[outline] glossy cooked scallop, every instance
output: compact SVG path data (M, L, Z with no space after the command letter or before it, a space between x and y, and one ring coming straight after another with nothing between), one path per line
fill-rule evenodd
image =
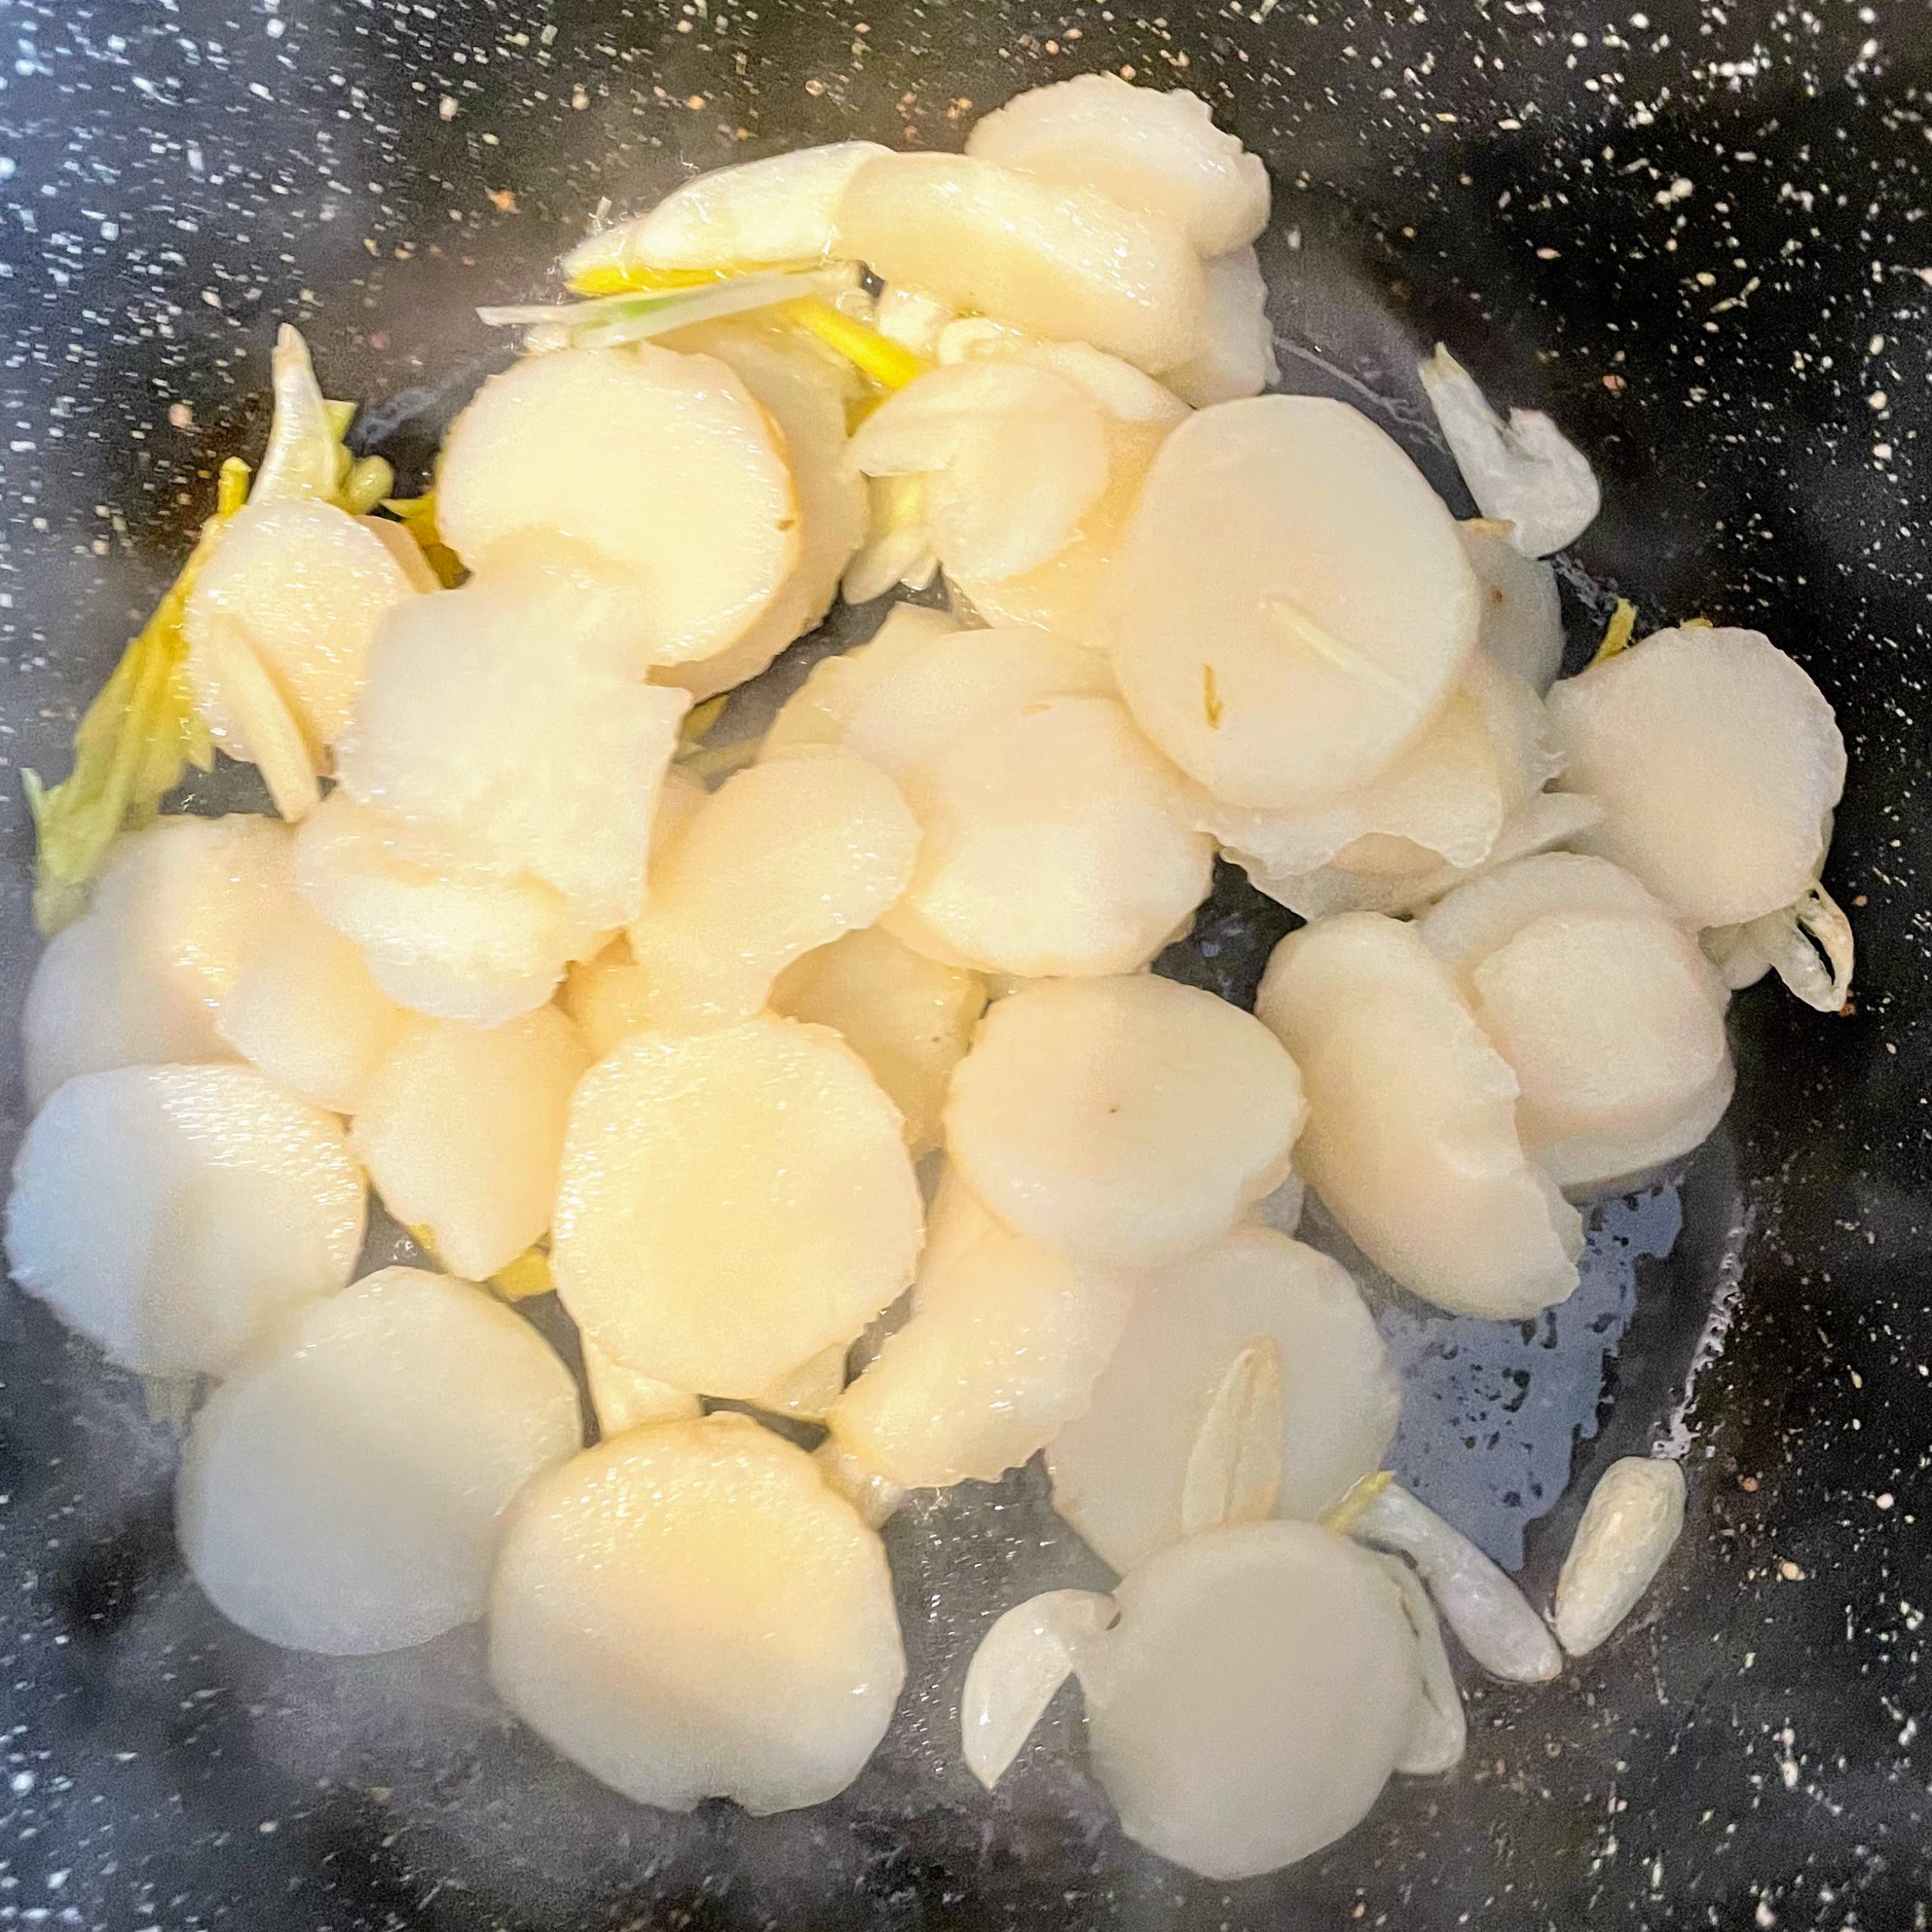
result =
M1373 1318L1350 1276L1331 1258L1268 1228L1244 1224L1211 1244L1140 1281L1127 1327L1085 1409L1046 1448L1056 1509L1107 1563L1123 1573L1184 1534L1183 1494L1209 1409L1241 1352L1258 1338L1273 1343L1281 1380L1279 1478L1272 1513L1316 1520L1380 1465L1395 1432L1401 1394Z
M903 772L900 782L921 830L918 855L902 899L884 914L884 924L907 943L956 964L1031 977L1124 974L1143 965L1183 930L1211 885L1212 841L1193 826L1184 786L1112 697L1071 696L1048 698L978 724Z
M1450 894L1419 924L1420 937L1459 976L1482 1028L1515 1071L1522 1090L1517 1116L1525 1146L1561 1186L1583 1190L1626 1178L1687 1152L1706 1137L1728 1104L1734 1076L1723 1026L1727 991L1689 931L1632 876L1608 861L1582 854L1553 853L1520 860Z
M966 153L1059 185L1095 189L1128 209L1161 216L1180 229L1199 255L1214 257L1251 242L1267 224L1270 196L1266 169L1235 137L1215 126L1208 103L1189 91L1137 87L1111 74L1094 73L1025 91L978 122L967 140Z
M851 367L801 331L737 320L690 331L679 340L729 366L777 426L798 506L800 550L797 561L769 606L737 641L712 658L657 668L652 681L684 688L697 703L761 674L786 647L823 620L837 593L841 575L866 533L867 500L865 483L850 460L846 410L859 389Z
M220 542L196 576L183 620L195 702L222 748L238 758L257 758L263 747L250 743L245 709L236 706L221 676L221 654L210 644L217 621L232 623L291 712L312 755L333 744L348 724L370 647L384 617L436 585L415 543L400 525L355 516L331 503L314 500L285 500L245 506L223 527Z
M567 537L634 577L653 661L670 664L712 657L740 640L769 606L798 559L798 503L777 435L743 382L719 361L641 345L620 349L569 349L526 358L488 382L450 428L437 472L437 518L444 538L472 569L482 570L505 543L534 534Z
M1543 707L1528 684L1478 653L1472 656L1447 703L1420 737L1367 783L1339 798L1298 810L1242 810L1210 800L1200 817L1223 846L1269 877L1302 875L1333 863L1367 873L1397 872L1432 862L1464 868L1479 864L1494 851L1508 823L1555 771Z
M1186 363L1163 372L1163 380L1186 402L1198 408L1258 395L1280 378L1272 325L1267 312L1267 288L1253 247L1241 247L1204 262L1206 325L1204 346Z
M990 1007L972 1049L955 1069L945 1114L947 1149L965 1184L999 1220L1032 1239L1088 1261L1136 1269L1160 1266L1214 1239L1283 1179L1306 1111L1295 1063L1254 1017L1208 993L1147 974L1097 979L1044 980Z
M1476 584L1444 504L1395 443L1357 411L1327 398L1268 395L1200 411L1166 438L1116 549L1100 601L1099 638L1109 651L1123 696L1142 728L1183 770L1227 804L1298 808L1366 783L1420 734L1447 699L1475 645L1479 611Z
M1085 1695L1091 1763L1129 1838L1211 1879L1231 1881L1278 1869L1319 1850L1355 1826L1373 1805L1412 1734L1420 1691L1420 1661L1398 1587L1374 1556L1313 1524L1275 1521L1209 1530L1170 1546L1127 1575L1115 1592L1118 1623L1077 1651L1075 1664Z
M541 1238L549 1228L571 1097L592 1055L574 1024L555 1008L544 1007L490 1029L411 1017L370 1079L352 1126L351 1143L390 1214L420 1237L450 1270L479 1281L496 1273Z
M225 1617L270 1643L334 1655L362 1655L417 1644L483 1614L503 1512L525 1483L577 1451L582 1437L576 1389L562 1363L533 1328L481 1291L444 1276L398 1267L380 1271L301 1313L197 1414L185 1448L177 1497L177 1532L189 1571Z
M891 607L877 631L866 642L815 663L804 681L780 709L760 747L760 761L789 754L802 746L841 744L853 714L863 697L930 641L958 629L958 621L948 612L902 603Z
M620 278L641 268L702 269L808 261L828 253L838 205L852 174L864 162L888 150L870 142L851 141L811 146L706 171L685 182L645 213L600 231L570 252L562 266L568 278Z
M1044 338L1084 341L1152 372L1184 361L1200 346L1204 322L1204 288L1198 260L1181 232L1162 217L1134 214L1088 187L1054 186L981 158L929 153L889 155L868 161L854 174L839 207L837 251L863 261L887 281L921 291L958 310L974 310Z
M142 1063L185 1063L232 1057L215 1031L216 1013L257 944L262 929L291 896L292 872L288 832L272 818L235 814L219 820L174 816L118 840L86 913L54 937L33 968L22 1018L27 1100L37 1107L64 1081L79 1074Z
M635 916L641 903L652 814L688 701L685 693L648 685L635 589L599 573L583 554L538 552L507 558L460 589L417 600L384 624L370 655L367 680L339 754L342 785L352 798L436 834L467 843L506 872L525 873L558 891L592 928L611 928Z
M552 1268L565 1305L591 1340L618 1362L688 1390L752 1400L811 1355L855 1337L910 1281L921 1239L921 1203L896 1111L853 1051L827 1030L765 1015L705 1034L634 1034L580 1081L571 1106L553 1227Z
M1048 368L1015 360L968 360L927 372L885 399L863 422L852 439L851 460L866 475L922 478L924 530L947 573L996 583L1032 571L1066 547L1106 487L1109 467L1106 417L1084 388Z
M1051 699L1072 696L1106 697L1113 693L1111 672L1099 654L1057 636L1025 629L955 629L934 634L882 663L866 660L862 681L844 710L840 742L897 777L913 771L981 725L1011 718Z
M915 1158L937 1146L941 1138L940 1113L952 1068L966 1051L988 996L983 975L931 960L912 950L881 928L855 930L800 957L780 975L771 989L770 1006L780 1015L835 1030L862 1059L902 1115L908 1148Z
M1518 1079L1483 1033L1448 972L1411 926L1374 913L1352 913L1318 922L1284 940L1272 958L1257 998L1257 1012L1294 1054L1308 1092L1308 1124L1296 1150L1295 1166L1358 1247L1406 1288L1445 1309L1498 1319L1524 1318L1567 1297L1577 1286L1581 1221L1524 1150L1517 1124Z
M1706 627L1662 632L1552 689L1549 707L1557 746L1566 761L1562 786L1600 799L1604 820L1580 841L1586 850L1617 862L1698 927L1741 924L1792 903L1819 875L1846 773L1845 746L1830 706L1801 667L1757 632Z
M650 900L629 932L653 1023L669 1026L720 1024L745 1018L763 1008L778 974L802 955L872 922L899 897L911 875L920 835L900 789L877 768L843 747L825 747L740 771L700 807L653 871Z
M335 1116L279 1092L251 1067L150 1065L79 1075L61 1087L35 1117L15 1159L5 1242L14 1278L120 1365L146 1374L223 1374L296 1303L339 1290L349 1279L365 1229L364 1184Z
M806 1454L740 1415L724 1414L635 1429L586 1451L530 1486L511 1512L490 1600L491 1682L511 1710L594 1777L639 1803L685 1811L709 1795L732 1798L755 1815L816 1804L833 1797L855 1777L884 1734L906 1669L890 1577L879 1539L825 1483Z
M220 1041L287 1091L335 1112L352 1112L359 1106L368 1080L394 1041L404 1012L377 984L360 950L291 889L273 913L263 915L260 934L216 1011L214 1026Z
M969 1479L990 1481L1024 1463L1085 1407L1090 1391L1118 1343L1135 1287L1121 1272L1075 1261L1011 1232L993 1219L949 1172L933 1208L926 1254L914 1288L912 1314L832 1406L827 1420L833 1442L871 1475L903 1487L943 1486Z
M598 950L601 937L553 888L525 875L498 871L475 851L359 804L338 787L300 829L295 846L297 884L312 908L359 947L379 987L395 1003L437 1017L493 1026L546 1003L570 961Z

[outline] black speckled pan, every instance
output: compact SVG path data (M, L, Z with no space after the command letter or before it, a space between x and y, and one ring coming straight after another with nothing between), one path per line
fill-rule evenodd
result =
M1825 1020L1767 986L1736 1004L1742 1078L1730 1129L1672 1184L1600 1211L1585 1289L1543 1324L1485 1331L1386 1297L1383 1317L1413 1380L1398 1459L1407 1475L1546 1592L1586 1482L1614 1454L1687 1442L1692 1514L1684 1543L1632 1625L1552 1687L1472 1686L1469 1758L1446 1780L1396 1783L1367 1825L1294 1872L1229 1888L1192 1880L1123 1841L1088 1774L1069 1697L990 1798L957 1761L953 1702L977 1634L1020 1593L1105 1577L1047 1509L1036 1472L915 1506L890 1531L913 1672L900 1716L872 1766L832 1806L757 1821L719 1804L675 1819L631 1807L566 1768L493 1703L474 1635L352 1664L275 1654L222 1625L181 1573L169 1528L173 1440L140 1397L16 1294L0 1300L0 1924L168 1932L588 1932L623 1927L1924 1927L1932 1886L1925 1677L1932 1271L1927 1266L1926 537L1932 26L1922 7L1432 0L1029 11L1011 0L685 0L682 6L470 0L14 0L0 87L1 371L0 761L59 771L72 718L177 562L222 455L257 447L272 324L301 321L331 392L371 401L363 438L419 472L442 423L505 346L472 319L476 303L530 297L601 202L625 211L700 165L835 137L956 146L971 115L1029 84L1100 67L1199 90L1273 169L1276 220L1263 247L1288 384L1337 390L1377 413L1453 492L1413 375L1417 352L1443 337L1501 400L1552 408L1600 467L1607 506L1567 574L1580 648L1616 588L1654 620L1696 614L1761 626L1801 657L1838 706L1854 757L1829 882L1859 925L1857 1011ZM1167 969L1243 997L1284 920L1229 879ZM13 768L0 788L5 1036L32 961L26 820ZM5 1093L10 1144L21 1109L11 1051Z

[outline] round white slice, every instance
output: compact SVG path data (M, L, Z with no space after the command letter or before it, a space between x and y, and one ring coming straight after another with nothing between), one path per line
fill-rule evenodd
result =
M948 574L998 582L1032 570L1067 546L1107 485L1109 464L1106 417L1084 389L1048 369L1016 361L979 359L931 371L886 399L863 423L851 440L851 462L868 476L915 475L924 478L923 527Z
M1210 800L1200 817L1225 848L1269 877L1302 875L1331 863L1368 874L1398 874L1435 862L1463 869L1479 864L1494 851L1509 820L1553 774L1556 764L1546 749L1543 708L1528 685L1478 654L1472 657L1447 704L1422 734L1372 780L1341 798L1297 810L1266 811L1233 808Z
M526 875L495 871L475 853L358 804L339 787L300 828L296 850L297 884L312 908L360 948L377 986L397 1004L441 1018L493 1026L546 1003L571 960L596 952L601 938L552 888Z
M908 1149L915 1159L940 1145L940 1112L952 1068L965 1052L988 995L982 975L925 958L880 928L853 931L799 958L781 974L771 990L771 1006L780 1015L835 1030L860 1057L903 1117Z
M1265 1227L1247 1226L1140 1281L1128 1324L1083 1414L1070 1422L1046 1451L1056 1509L1114 1569L1124 1573L1183 1534L1183 1492L1201 1429L1232 1361L1257 1337L1277 1345L1281 1380L1276 1514L1315 1521L1334 1506L1356 1482L1378 1468L1395 1433L1401 1395L1372 1317L1349 1274L1327 1256Z
M412 1018L370 1081L352 1128L352 1144L390 1214L420 1236L451 1272L478 1281L493 1275L541 1238L549 1229L571 1094L592 1057L577 1029L561 1012L546 1006L492 1029Z
M1457 523L1457 534L1480 586L1481 599L1478 647L1493 662L1527 682L1539 694L1546 694L1560 672L1564 641L1561 602L1554 568L1546 561L1527 557L1509 540L1513 526L1481 518Z
M260 937L293 897L289 832L274 820L244 814L217 819L172 816L116 841L87 913L55 936L34 968L21 1020L28 1103L37 1107L63 1081L79 1074L142 1063L186 1063L232 1057L215 1031L216 1009L232 988Z
M564 272L573 282L589 278L617 284L626 272L641 268L706 269L815 260L829 251L834 219L846 186L857 168L888 150L874 143L854 141L808 147L706 171L685 183L648 211L592 235L564 258Z
M578 555L519 555L455 590L417 600L384 624L369 660L368 678L337 760L343 786L357 801L474 847L505 871L525 872L559 891L592 926L609 929L635 916L642 901L647 846L657 798L689 700L685 694L643 683L635 586L601 574Z
M318 500L285 500L245 506L224 525L214 552L197 574L183 614L189 675L197 706L221 747L240 758L254 757L243 721L219 676L220 652L210 651L208 632L216 619L231 620L294 717L312 753L333 743L347 724L377 629L387 614L436 585L417 548L398 525L383 525Z
M995 1480L1048 1444L1081 1409L1118 1342L1134 1294L1133 1279L1121 1272L1076 1262L1010 1232L992 1219L949 1172L933 1210L928 1249L914 1289L913 1314L832 1407L827 1420L832 1440L871 1475L906 1488Z
M506 1704L555 1746L606 1784L640 1803L685 1811L707 1796L730 1797L758 1815L826 1801L856 1777L884 1734L905 1675L904 1660L890 1577L879 1539L826 1484L806 1454L742 1416L725 1413L633 1430L580 1455L530 1487L511 1513L491 1593L491 1679Z
M1267 291L1254 248L1243 246L1203 263L1207 295L1205 346L1188 361L1163 373L1163 380L1183 401L1198 408L1256 395L1279 379L1272 325L1267 311Z
M954 572L949 580L983 620L995 625L1029 626L1083 643L1097 638L1095 604L1121 532L1155 455L1172 426L1171 420L1109 423L1109 470L1106 488L1082 518L1072 542L1037 568L998 582Z
M1008 718L1051 700L1069 696L1109 697L1114 688L1105 658L1075 644L1031 629L957 629L938 634L876 671L868 661L866 682L845 714L841 742L895 777L910 774L983 724Z
M1421 731L1445 702L1475 645L1479 613L1477 586L1443 503L1395 442L1354 408L1325 398L1269 395L1199 411L1172 432L1155 458L1115 555L1100 604L1100 626L1128 706L1155 744L1218 798L1230 804L1286 808L1343 792L1371 779Z
M1604 1186L1685 1154L1706 1138L1728 1105L1735 1078L1723 1023L1726 989L1693 938L1673 920L1574 913L1535 918L1472 970L1475 1017L1515 1074L1521 1088L1517 1120L1525 1148L1558 1185L1571 1190Z
M1846 769L1844 745L1831 707L1801 666L1758 633L1743 629L1697 629L1666 631L1554 688L1549 700L1552 732L1565 764L1563 789L1597 797L1604 806L1604 821L1580 841L1585 849L1617 861L1699 926L1739 924L1793 903L1820 874L1829 841L1831 815L1843 791Z
M875 635L864 644L817 662L798 689L782 705L760 748L761 761L807 746L842 743L850 721L862 698L933 638L957 631L958 623L947 612L903 603L891 608Z
M1455 973L1467 992L1474 969L1534 919L1579 914L1674 921L1677 916L1631 874L1607 860L1585 854L1558 851L1539 854L1512 861L1458 887L1429 909L1416 929L1432 952Z
M765 414L737 377L717 360L643 346L624 349L568 350L528 358L488 381L451 427L437 470L437 519L445 539L472 569L481 569L505 541L530 532L566 537L636 574L654 661L668 664L714 656L740 639L769 605L798 559L798 504L777 437Z
M221 1001L214 1022L220 1039L285 1090L334 1111L352 1113L359 1106L370 1078L394 1041L403 1019L402 1010L377 986L359 949L291 890Z
M1134 86L1112 74L1094 73L1026 91L979 122L967 140L967 153L1060 186L1096 189L1128 209L1163 216L1180 229L1198 254L1214 256L1252 242L1267 225L1270 198L1267 173L1259 158L1245 152L1238 137L1216 127L1208 104L1191 91Z
M1183 786L1111 697L1054 697L979 725L906 772L901 782L921 832L918 855L902 900L884 915L886 927L916 947L937 940L938 955L980 969L1035 976L1124 974L1145 964L1183 928L1211 886L1213 841L1194 829Z
M1085 1260L1136 1269L1160 1266L1216 1238L1283 1179L1306 1111L1295 1063L1253 1017L1205 992L1147 974L1094 980L1044 981L990 1007L972 1049L955 1069L945 1115L948 1149L968 1187L1008 1226Z
M177 1529L187 1568L222 1614L257 1636L288 1647L346 1656L396 1650L425 1641L483 1614L503 1511L529 1479L571 1455L582 1441L577 1390L565 1366L534 1329L483 1291L443 1276L397 1267L383 1270L306 1309L199 1411L189 1435L177 1493Z
M1115 1593L1120 1616L1111 1630L1083 1641L1072 1656L1085 1695L1093 1767L1130 1838L1188 1869L1224 1882L1275 1870L1330 1844L1366 1816L1412 1735L1421 1692L1420 1660L1398 1586L1374 1556L1315 1524L1275 1521L1210 1530L1168 1548L1125 1577Z
M1042 337L1084 341L1151 372L1183 361L1199 347L1204 327L1204 288L1198 260L1181 232L1161 217L1134 214L1087 186L1056 186L980 158L941 154L894 154L869 160L854 173L839 206L837 252L863 260L888 282L907 285L959 310L974 310Z
M222 1374L294 1303L337 1291L349 1280L365 1224L363 1182L334 1116L278 1091L251 1067L166 1066L124 1068L82 1075L63 1084L34 1119L17 1156L7 1214L6 1252L14 1279L123 1367L155 1375Z
M655 1023L667 1026L714 1024L742 1019L763 1008L777 974L800 956L874 920L899 897L911 875L920 834L912 814L894 783L863 758L836 746L752 766L734 776L697 811L653 873L649 901L629 934Z
M1524 1318L1565 1298L1577 1287L1581 1220L1525 1152L1516 1126L1517 1078L1480 1029L1451 977L1411 927L1377 914L1354 913L1324 921L1291 935L1277 948L1262 983L1256 1011L1294 1054L1308 1090L1309 1121L1296 1150L1295 1166L1358 1245L1398 1281L1426 1300L1457 1312L1500 1319Z
M689 344L731 367L778 428L798 503L801 548L798 560L768 608L728 650L706 660L660 668L652 681L684 688L697 703L758 675L792 641L822 621L837 593L841 577L866 534L868 509L866 485L850 461L845 409L854 390L853 368L800 331L731 321L689 332Z
M856 1335L909 1281L921 1240L921 1202L896 1111L851 1051L828 1031L764 1015L728 1029L689 1036L645 1032L626 1041L583 1078L572 1104L555 1211L551 1266L565 1305L590 1338L611 1358L681 1389L752 1400L808 1358Z

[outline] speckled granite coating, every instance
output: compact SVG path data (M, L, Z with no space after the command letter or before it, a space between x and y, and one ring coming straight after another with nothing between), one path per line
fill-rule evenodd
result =
M1918 5L1571 6L1547 0L1029 10L1014 0L687 0L681 5L17 0L0 15L0 946L9 1026L32 955L19 765L58 768L71 720L177 562L221 455L257 446L272 324L301 321L331 392L383 399L364 433L419 473L438 425L506 346L473 322L474 303L530 296L601 199L625 212L696 165L853 134L938 147L1023 85L1103 66L1200 90L1273 169L1277 215L1263 246L1287 379L1372 408L1451 490L1412 368L1439 335L1503 401L1552 408L1601 469L1607 507L1567 572L1580 648L1614 586L1657 620L1696 614L1761 626L1802 658L1840 709L1854 761L1829 882L1859 924L1858 1011L1828 1020L1762 987L1734 1010L1742 1078L1730 1127L1674 1186L1602 1211L1578 1301L1526 1331L1446 1321L1390 1297L1383 1318L1415 1382L1399 1454L1416 1483L1546 1592L1581 1499L1561 1500L1574 1437L1577 1476L1658 1439L1689 1444L1690 1527L1634 1626L1553 1687L1472 1689L1469 1758L1447 1780L1397 1783L1367 1826L1294 1872L1229 1888L1190 1880L1122 1841L1081 1761L1076 1708L1064 1698L992 1799L957 1762L953 1701L972 1644L997 1608L1033 1589L1106 1580L1047 1508L1037 1470L921 1503L890 1531L914 1681L878 1760L835 1805L756 1822L719 1806L666 1820L601 1792L510 1724L481 1684L475 1634L354 1664L276 1654L223 1626L180 1574L168 1523L173 1441L140 1398L15 1294L0 1307L0 1922L125 1932L451 1932L697 1927L1922 1927L1932 1897L1924 1677L1932 1327L1927 1238L1926 499L1932 18ZM1241 997L1284 921L1228 876L1170 971ZM17 1066L8 1060L4 1131L19 1131Z

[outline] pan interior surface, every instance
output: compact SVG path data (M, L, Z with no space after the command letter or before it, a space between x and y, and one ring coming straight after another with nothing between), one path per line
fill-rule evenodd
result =
M431 7L181 0L165 12L23 11L0 111L0 306L7 313L0 705L7 766L59 772L75 719L183 555L222 456L259 447L272 324L300 323L332 392L365 399L358 440L419 485L447 420L505 351L474 307L554 294L551 265L601 203L628 213L696 168L820 140L957 148L973 118L1025 87L1097 69L1197 91L1271 168L1275 219L1260 245L1284 383L1367 409L1467 512L1414 372L1440 338L1503 401L1552 411L1602 476L1605 509L1562 567L1573 669L1620 592L1654 625L1697 614L1764 629L1801 660L1836 706L1853 756L1829 881L1859 930L1857 1011L1822 1020L1765 984L1732 1009L1740 1084L1727 1129L1666 1182L1594 1212L1583 1288L1534 1324L1457 1321L1387 1290L1377 1312L1409 1387L1397 1466L1544 1599L1595 1475L1660 1441L1686 1447L1690 1516L1679 1552L1630 1628L1546 1688L1469 1681L1471 1751L1448 1779L1398 1781L1364 1826L1292 1871L1230 1887L1192 1878L1123 1840L1085 1764L1077 1698L1065 1693L992 1797L959 1760L956 1707L968 1658L997 1611L1037 1591L1110 1580L1051 1509L1038 1468L918 1499L888 1529L911 1671L892 1730L860 1780L829 1807L755 1820L720 1803L678 1817L635 1808L563 1764L495 1703L475 1632L352 1662L274 1651L222 1623L182 1572L171 1528L175 1434L148 1398L17 1293L0 1299L0 1920L104 1927L391 1928L888 1926L1570 1927L1599 1915L1653 1925L1910 1926L1932 1886L1918 1660L1927 1538L1912 1497L1927 1446L1926 921L1925 499L1932 266L1922 108L1932 38L1903 5L1798 20L1774 6L1455 9L1243 5L1034 14L1008 2ZM1192 935L1160 969L1245 1002L1287 918L1224 867ZM14 778L0 788L0 982L15 1019L32 960L30 825ZM879 614L841 609L734 709L750 721ZM189 797L205 811L260 802L232 767ZM10 1150L25 1123L17 1054L8 1050L4 1121Z

